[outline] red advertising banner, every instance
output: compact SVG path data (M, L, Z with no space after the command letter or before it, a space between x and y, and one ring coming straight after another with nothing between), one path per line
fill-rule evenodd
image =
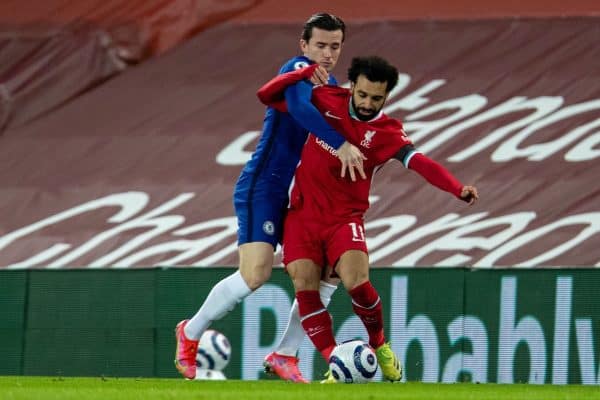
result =
M600 266L600 166L600 55L598 17L538 19L405 21L351 23L342 58L334 73L342 83L352 56L376 54L389 58L400 70L399 85L390 95L385 112L404 121L406 131L418 148L450 169L463 182L476 184L482 199L472 208L426 184L419 176L393 162L376 175L365 226L372 264L377 266L582 267ZM236 224L231 197L236 178L253 149L261 128L264 108L255 97L256 89L275 74L283 61L298 53L298 24L248 24L228 22L208 30L162 56L123 73L54 112L25 125L7 130L0 139L0 268L126 268L168 265L236 265Z

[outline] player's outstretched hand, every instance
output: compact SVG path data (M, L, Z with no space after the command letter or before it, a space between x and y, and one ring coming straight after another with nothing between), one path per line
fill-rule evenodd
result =
M358 148L346 141L337 150L337 154L342 164L341 173L343 179L346 175L346 171L348 171L352 181L356 181L355 167L362 179L366 179L366 175L363 168L363 160L367 159Z
M313 74L310 79L311 83L315 85L324 85L328 84L329 76L328 72L327 71L324 67L320 66L318 66L315 70Z
M461 199L466 202L470 205L474 204L479 198L477 190L474 186L472 186L467 185L462 188L461 195Z

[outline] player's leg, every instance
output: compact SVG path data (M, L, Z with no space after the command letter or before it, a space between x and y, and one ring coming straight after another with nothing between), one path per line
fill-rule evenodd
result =
M191 339L198 339L213 321L221 318L230 311L247 296L270 278L274 257L274 251L281 237L282 229L282 205L272 201L255 201L251 203L243 202L236 202L235 207L238 220L238 250L240 263L238 271L216 284L211 291L202 306L186 325L184 330L187 337Z
M217 283L209 293L203 304L190 320L181 321L176 328L176 340L177 344L175 362L176 367L184 377L192 380L195 376L196 368L195 361L198 341L203 332L208 328L213 321L221 319L254 290L262 285L270 277L273 261L273 254L275 247L281 236L281 213L277 214L276 210L280 209L281 205L263 201L254 203L250 207L245 203L236 203L236 211L239 226L238 235L240 266L239 270Z
M296 298L298 302L298 310L301 323L309 338L326 361L328 361L331 353L336 344L333 333L332 320L329 313L321 301L319 293L321 267L312 260L308 259L299 259L287 264L286 268L293 281L296 293Z
M287 271L294 284L299 315L302 326L310 339L326 360L335 346L331 318L320 298L319 290L322 271L322 266L326 265L322 249L323 243L321 239L324 229L321 221L299 211L290 210L285 222L283 245L284 254L283 261L286 266Z
M300 321L298 310L298 301L294 299L290 311L286 328L275 351L276 354L288 356L295 356L305 337L305 333ZM319 292L322 304L327 308L336 289L340 281L338 277L332 277L332 267L328 266L323 272L319 288Z
M306 334L300 320L298 302L295 297L290 311L286 328L276 349L267 355L264 360L265 372L269 373L273 373L285 380L301 383L310 383L302 375L298 367L299 360L296 355ZM319 293L321 301L325 307L327 307L333 294L337 288L337 284L333 284L322 280L320 283ZM337 278L336 283L340 281Z
M378 293L369 280L368 256L365 252L358 250L348 250L340 256L336 269L342 281L352 300L352 306L354 311L359 317L363 323L369 335L369 343L375 350L385 342L383 318L381 302Z
M191 319L181 321L176 327L176 340L177 344L175 362L176 367L183 376L189 379L194 379L196 371L196 355L199 339L202 334L210 325L213 321L221 319L254 290L269 278L273 262L273 247L270 243L258 242L254 243L246 243L239 247L240 269L219 282L212 288L204 302L196 313Z
M246 297L265 282L270 277L273 261L273 250L272 244L261 242L242 244L238 250L240 261L239 270L218 282L212 289L198 311L189 321L184 329L186 337L197 340L213 321L221 319Z
M276 355L292 356L296 355L305 337L305 333L300 321L298 309L298 303L296 299L294 299L290 312L286 328L275 351ZM327 308L333 294L337 288L337 284L330 283L321 279L319 289L319 293L321 301L326 308Z
M297 351L305 334L305 330L300 315L301 309L304 314L312 312L313 308L316 310L326 308L322 305L316 305L314 297L319 298L319 292L317 289L319 285L319 267L310 260L299 260L293 263L290 270L289 265L287 270L292 280L297 279L298 286L294 285L301 291L295 298L293 304L285 333L280 346L284 346L283 351L279 348L265 357L264 364L266 372L273 373L285 380L300 383L310 383L302 375L298 367L299 360L296 356ZM310 328L312 319L305 323ZM300 268L300 273L296 273L296 267ZM299 303L298 298L302 299L302 304ZM310 271L316 271L311 275ZM303 274L303 272L309 272L309 274ZM311 280L310 284L306 283ZM318 316L316 320L320 320Z
M298 367L299 360L296 356L299 347L304 337L305 332L300 320L298 302L295 298L283 338L275 351L270 353L265 357L264 364L266 372L273 373L285 380L303 383L309 383L302 375ZM284 248L284 264L289 262L290 256L294 257L301 253L295 249L297 245L305 240L310 241L310 235L303 227L302 219L297 217L297 211L290 211L285 221L284 236L283 240Z
M352 300L352 307L363 323L369 335L369 343L375 350L378 361L385 379L392 381L399 381L402 377L402 368L398 358L392 350L390 344L385 341L383 316L381 300L378 293L371 283L368 277L368 255L361 251L351 250L341 255L337 270Z
M393 381L401 380L402 369L398 359L391 349L390 345L385 340L382 304L378 293L369 280L369 266L368 255L364 239L362 221L355 221L339 227L329 240L327 257L330 262L337 259L336 270L349 294L352 299L353 310L362 321L369 335L369 344L375 349L379 364L386 379Z

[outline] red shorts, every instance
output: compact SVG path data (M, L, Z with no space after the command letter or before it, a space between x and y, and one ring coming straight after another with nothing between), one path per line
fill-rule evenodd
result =
M342 254L349 250L359 250L368 254L364 232L364 225L362 217L350 217L342 222L325 221L320 217L315 217L301 210L292 210L288 212L284 223L283 246L283 262L285 266L298 259L310 259L323 268L327 265L334 266Z

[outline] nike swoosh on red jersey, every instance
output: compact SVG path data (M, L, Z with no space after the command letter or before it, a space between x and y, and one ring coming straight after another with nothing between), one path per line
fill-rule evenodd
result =
M333 115L330 111L326 111L325 114L325 116L335 119L341 120L343 118L337 117L339 116Z

